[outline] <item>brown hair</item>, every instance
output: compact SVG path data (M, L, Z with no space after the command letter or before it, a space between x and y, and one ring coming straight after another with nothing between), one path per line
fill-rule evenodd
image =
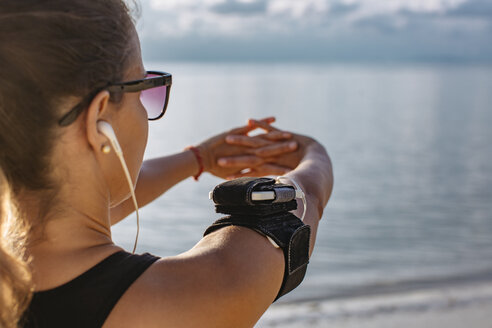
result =
M128 8L122 0L21 0L0 0L0 164L15 191L25 188L29 190L40 190L52 187L49 177L48 160L56 134L57 121L63 114L58 109L61 100L70 96L84 97L95 89L122 80L129 55L130 31L133 25Z
M0 277L0 326L6 328L16 327L19 320L20 316L27 306L30 300L32 291L31 277L27 262L24 256L24 246L26 238L26 227L23 221L18 219L15 209L14 203L11 198L11 192L2 171L0 169Z
M133 23L129 9L123 0L0 0L0 161L2 201L0 209L1 219L10 218L11 227L22 226L22 219L12 211L17 195L22 192L36 191L39 196L56 194L56 187L50 177L49 159L55 140L61 128L57 121L70 109L60 110L59 105L71 97L78 97L82 99L95 90L123 79L132 50L130 46L132 35ZM13 327L29 300L30 291L29 278L21 248L12 248L13 242L22 247L19 237L24 229L3 230L0 254L0 326Z

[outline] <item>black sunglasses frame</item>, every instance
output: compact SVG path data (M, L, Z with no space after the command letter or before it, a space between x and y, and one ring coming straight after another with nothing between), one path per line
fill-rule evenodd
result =
M58 121L59 126L67 126L74 122L83 110L88 107L93 98L100 92L103 90L108 90L109 92L116 93L137 92L161 86L167 86L165 103L161 112L158 117L148 119L150 120L158 120L165 114L169 100L170 91L172 83L172 74L158 71L146 71L147 74L159 75L160 76L148 77L142 79L125 82L115 83L111 83L104 87L97 89L92 92L79 103L75 106Z

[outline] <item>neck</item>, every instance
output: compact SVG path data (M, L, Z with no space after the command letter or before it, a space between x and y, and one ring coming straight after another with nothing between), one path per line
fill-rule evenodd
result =
M23 209L23 214L31 228L27 249L27 253L32 259L31 264L33 271L33 279L37 290L49 289L71 280L97 263L112 252L117 250L112 241L111 236L109 210L109 198L95 192L89 197L83 197L76 192L77 188L72 188L73 192L63 194L63 189L55 195L45 196L23 194L19 199L19 208Z
M111 238L110 209L112 199L119 199L118 195L111 197L111 190L108 186L113 185L113 192L118 190L118 181L113 181L103 174L102 164L86 137L87 130L82 125L77 128L67 129L61 134L60 139L52 151L49 167L52 168L49 178L53 185L58 186L56 192L23 193L19 198L19 205L32 228L29 237L30 241L27 247L27 254L31 256L33 277L36 290L43 290L56 287L73 279L86 271L111 254L121 249L114 245ZM116 158L109 157L114 161L106 164L112 168L119 164Z

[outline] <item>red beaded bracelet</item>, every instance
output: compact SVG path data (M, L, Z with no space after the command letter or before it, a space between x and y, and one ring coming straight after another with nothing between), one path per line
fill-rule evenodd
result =
M197 174L194 176L193 177L197 182L199 178L204 171L204 169L203 160L201 155L199 149L193 146L190 146L185 149L187 150L191 150L195 156L199 166L199 170Z

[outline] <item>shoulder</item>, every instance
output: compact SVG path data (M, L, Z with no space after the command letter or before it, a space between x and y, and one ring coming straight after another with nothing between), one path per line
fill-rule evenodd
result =
M177 256L158 260L145 271L127 291L116 305L105 323L105 327L167 327L252 327L272 302L279 290L283 274L283 255L273 248L264 237L251 230L244 228L231 227L222 229L203 239L192 250ZM227 242L234 237L234 243Z

